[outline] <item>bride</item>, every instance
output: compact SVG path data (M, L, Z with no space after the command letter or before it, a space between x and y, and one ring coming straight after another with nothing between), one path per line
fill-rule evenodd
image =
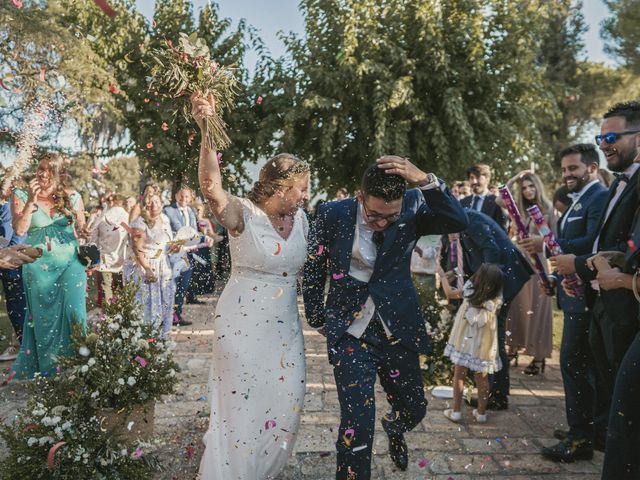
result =
M229 230L232 262L231 276L218 301L214 319L213 357L209 377L209 387L211 403L210 425L203 439L206 447L200 466L199 478L203 480L261 480L274 478L283 470L292 451L299 425L305 392L305 362L302 333L297 305L296 278L306 259L308 220L300 207L309 199L309 167L290 154L280 154L270 159L260 171L259 179L245 198L235 196L223 190L220 170L215 150L206 148L203 141L200 152L199 173L200 187L219 222ZM192 114L204 137L207 117L213 114L215 107L213 98L194 95L192 99Z

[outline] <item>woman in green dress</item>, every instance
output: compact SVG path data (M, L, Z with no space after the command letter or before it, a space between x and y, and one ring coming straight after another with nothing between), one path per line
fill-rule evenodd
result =
M12 201L12 209L14 229L18 235L27 234L26 244L43 249L43 255L36 261L23 267L23 282L27 300L27 307L21 348L12 369L17 379L31 379L38 373L44 376L56 374L57 357L71 354L70 337L73 324L77 323L86 330L86 275L84 267L79 261L77 252L78 242L76 232L82 232L85 226L84 209L80 195L69 188L64 158L57 154L47 154L41 160L36 171L36 177L29 183L27 191L16 189Z

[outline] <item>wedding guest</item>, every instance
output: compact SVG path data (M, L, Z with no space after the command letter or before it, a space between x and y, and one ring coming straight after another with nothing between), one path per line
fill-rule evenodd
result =
M139 217L143 206L142 204L143 200L147 194L152 193L161 194L161 189L157 184L153 183L147 183L144 188L141 196L140 197L140 201L136 201L136 202L131 208L129 212L129 223L132 223L135 219Z
M460 200L462 206L486 214L504 229L506 229L506 218L502 209L496 202L497 197L489 191L489 187L491 180L491 170L489 166L484 164L478 164L471 167L467 170L467 176L473 195L467 196Z
M139 287L137 298L143 308L143 316L145 320L160 327L163 335L167 335L171 328L173 320L173 304L175 296L175 287L168 255L177 249L168 245L173 239L173 235L168 218L162 212L162 200L159 194L151 190L142 198L142 208L139 216L131 224L129 256L124 265L124 278L126 282L134 281Z
M553 435L560 440L559 444L541 449L543 456L553 461L572 462L576 460L593 458L594 445L597 450L603 450L607 418L602 408L602 402L596 402L595 368L588 341L591 315L583 292L575 297L568 297L560 287L561 275L558 279L558 303L564 314L562 341L560 349L560 364L565 393L565 402L568 431L556 430ZM577 144L563 149L560 153L562 176L565 188L573 201L558 223L556 239L565 253L580 254L587 253L591 250L598 222L607 199L607 190L598 180L599 155L594 144ZM538 236L520 241L520 246L530 254L542 254L544 249L542 238Z
M572 202L571 198L568 195L568 191L566 185L563 185L555 191L553 198L553 205L556 211L556 216L559 217L563 215L567 209L571 206Z
M210 294L214 292L215 281L212 257L212 249L215 244L215 240L216 236L213 224L206 214L208 207L198 199L192 205L196 213L198 229L201 235L201 239L209 245L193 252L192 257L195 261L193 264L193 273L191 281L191 287L194 291L194 296L201 295Z
M195 210L190 206L194 198L193 192L190 188L183 186L175 192L175 201L169 205L164 207L163 211L169 220L174 237L182 227L191 227L196 233L198 226ZM193 322L183 319L183 306L186 297L188 303L204 303L196 299L189 286L193 272L193 265L194 261L192 253L187 253L187 268L181 272L175 280L176 286L176 290L174 303L175 309L174 311L176 319L178 325L183 326L191 325Z
M111 198L111 207L96 221L91 233L90 241L96 245L100 252L100 263L95 272L101 294L101 299L109 300L114 297L114 290L122 285L123 281L122 271L127 254L128 241L127 232L121 223L128 223L128 212L123 208L124 196L115 193ZM97 306L102 306L100 301Z
M524 354L534 357L526 368L523 373L533 376L544 372L547 358L551 357L553 347L552 338L552 305L551 300L542 290L537 276L533 274L511 304L507 320L507 328L511 333L507 340L510 350L510 357L517 358L520 349L524 348ZM526 170L517 174L506 183L506 187L512 192L514 199L530 236L541 238L534 223L526 209L535 205L539 207L551 229L555 231L556 219L551 202L547 198L542 182L539 177L530 171ZM501 198L497 200L498 205L505 206ZM523 240L517 236L518 241ZM542 264L546 267L546 262Z
M603 212L596 227L591 252L583 255L567 254L551 258L552 262L561 275L577 273L585 284L587 306L592 314L589 329L589 344L594 360L597 372L598 397L608 404L604 411L609 412L616 376L623 358L638 331L638 303L630 290L623 288L600 289L596 272L589 268L587 261L594 253L605 251L626 252L634 218L638 207L638 181L640 177L640 160L637 155L636 142L640 142L640 102L627 102L614 105L604 116L600 132L595 139L606 159L608 169L619 174L609 189L607 201L603 206ZM564 283L563 287L575 296L574 290Z
M461 200L471 195L471 188L470 184L468 180L464 180L466 181L457 182L457 185L459 193L459 200Z
M506 233L498 224L485 214L465 208L469 219L469 226L459 234L459 241L455 244L460 248L456 256L463 259L464 274L469 277L479 269L483 263L492 263L498 265L501 269L504 277L503 298L503 304L499 311L497 320L498 350L502 365L509 365L505 347L506 327L506 319L510 304L529 279L533 272L527 260L509 239ZM510 390L509 368L502 368L490 378L491 389L487 408L491 410L503 410L508 408L508 397ZM470 401L471 406L478 407L477 399L473 397Z
M607 170L603 168L599 168L598 171L598 179L605 187L609 188L615 179L614 175L610 172Z
M444 410L445 417L456 423L462 421L461 406L465 379L469 370L473 371L478 394L478 408L473 410L472 415L478 423L485 423L487 419L486 411L489 393L489 381L488 376L503 368L498 352L497 317L502 301L503 277L502 272L496 264L482 264L465 284L462 291L451 286L444 271L440 267L439 274L446 297L450 299L463 299L462 305L457 312L444 353L454 365L453 393L454 392L452 408Z
M343 200L350 197L350 194L347 188L343 187L337 189L335 197L335 200Z
M29 184L28 190L15 189L12 201L13 227L17 235L27 234L25 244L43 249L43 255L33 263L23 266L23 279L27 303L27 313L20 350L13 368L18 379L32 378L37 373L44 375L56 374L56 357L72 354L70 337L73 325L78 325L82 330L86 330L86 304L85 300L86 274L77 252L78 244L76 233L83 235L85 223L83 202L79 194L71 189L65 161L60 154L50 153L43 156L38 165L35 177Z

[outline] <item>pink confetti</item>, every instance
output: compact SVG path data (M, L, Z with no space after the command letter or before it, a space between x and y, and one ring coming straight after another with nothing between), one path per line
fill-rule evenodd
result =
M279 255L281 252L281 245L278 241L276 244L276 251L272 254L275 256Z
M390 377L393 378L398 378L400 375L400 371L398 370L391 370L390 373Z
M637 248L633 240L634 239L629 239L627 242L628 247L631 253L635 251Z
M422 458L419 462L418 464L419 468L424 468L428 465L429 461L425 458Z
M220 165L222 158L223 154L220 152L218 152L217 155L217 160Z
M40 81L45 81L46 68L45 66L41 66L40 69Z
M323 253L325 249L324 245L319 245L318 248L317 255L319 256L323 254L321 253Z
M258 96L257 100L256 101L257 105L261 105L263 101L263 97L262 96Z
M276 426L276 421L274 420L267 420L265 423L265 430L269 430L271 428L275 428Z
M340 274L335 273L331 275L334 280L338 280L344 278L344 273L338 273Z
M161 128L163 131L167 131L169 128L166 122L162 122L161 127Z
M45 239L47 251L51 251L52 250L50 238L47 236L45 236Z
M113 94L118 94L119 92L119 91L116 85L112 83L109 83L108 86L108 91Z
M60 441L51 447L48 453L47 460L47 464L49 469L53 469L54 468L54 464L55 454L59 448L65 445L67 443L64 441Z
M17 373L16 371L12 371L7 378L7 379L2 382L2 385L6 385L14 378Z
M143 452L142 448L138 447L132 455L133 458L137 459L141 457L143 453Z
M139 363L142 368L146 367L147 363L147 362L144 358L140 356L136 356L134 360Z
M23 4L21 0L12 0L13 5L17 8L20 9L23 7Z
M150 142L146 144L146 148L148 149L152 149L154 145L152 144L154 143Z
M347 429L346 429L344 434L342 438L346 446L349 447L355 435L355 431L353 428L349 428Z

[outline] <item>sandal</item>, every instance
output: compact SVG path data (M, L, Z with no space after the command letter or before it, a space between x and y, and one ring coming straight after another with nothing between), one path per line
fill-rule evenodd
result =
M462 416L460 411L456 412L451 409L447 409L443 411L444 416L451 421L455 423L460 423L462 419Z

